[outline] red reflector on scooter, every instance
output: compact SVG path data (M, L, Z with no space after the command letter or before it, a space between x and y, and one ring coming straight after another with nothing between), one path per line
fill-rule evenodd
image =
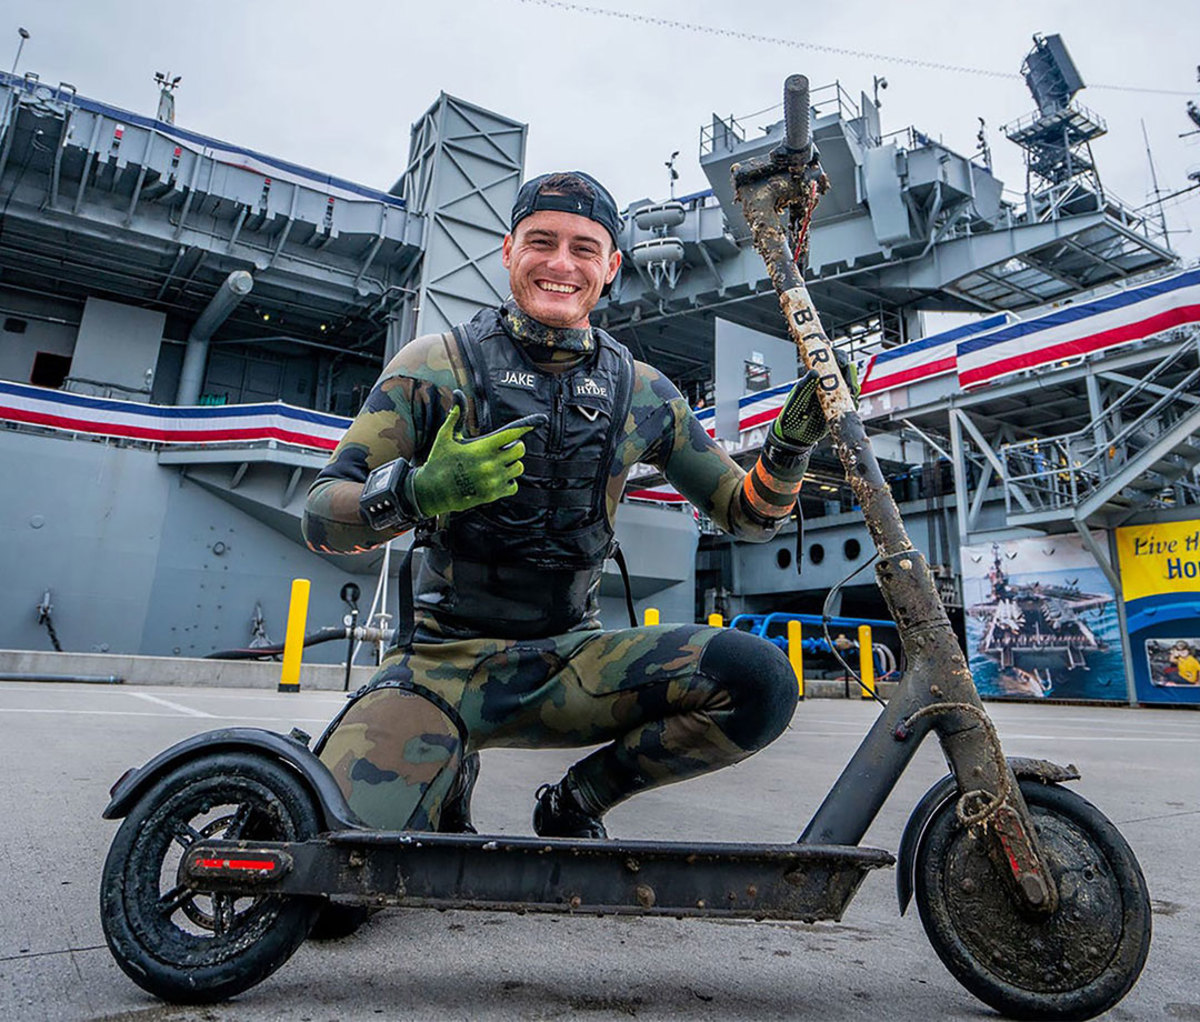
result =
M211 871L271 871L276 869L278 865L276 861L268 859L229 859L199 858L194 861L193 868Z
M273 885L290 872L294 861L286 852L267 847L224 848L220 846L198 845L189 852L182 869L183 879L202 888L206 881L219 885L232 884L237 886L262 884Z

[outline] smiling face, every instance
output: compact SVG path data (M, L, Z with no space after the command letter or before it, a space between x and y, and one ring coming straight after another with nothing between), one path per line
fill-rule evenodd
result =
M621 263L621 254L604 226L584 216L553 210L540 210L520 220L512 234L504 238L501 261L510 274L510 287L517 305L527 314L544 325L561 328L585 328L589 326L588 316L599 300L603 287L613 279Z

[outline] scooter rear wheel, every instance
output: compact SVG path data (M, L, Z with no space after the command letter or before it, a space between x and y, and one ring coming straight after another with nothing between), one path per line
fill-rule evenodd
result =
M916 852L915 897L924 928L936 952L953 975L978 998L1012 1018L1036 1020L1087 1020L1113 1006L1134 986L1147 957L1151 931L1149 895L1135 855L1114 825L1086 800L1058 785L1022 780L1021 788L1059 894L1058 908L1050 915L1029 914L1017 906L988 856L985 836L958 823L953 798L934 811Z
M230 997L260 982L284 963L303 942L323 902L315 898L203 894L179 882L179 865L189 846L200 839L305 840L319 832L318 814L308 791L289 769L265 757L241 753L222 753L187 762L164 776L146 792L120 827L105 862L100 895L102 924L109 947L120 967L143 989L169 1002L210 1003Z

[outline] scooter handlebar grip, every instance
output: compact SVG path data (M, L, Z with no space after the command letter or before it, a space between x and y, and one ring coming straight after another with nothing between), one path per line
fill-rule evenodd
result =
M792 152L800 152L806 150L811 145L810 124L809 80L804 74L792 74L785 80L784 89L785 147Z

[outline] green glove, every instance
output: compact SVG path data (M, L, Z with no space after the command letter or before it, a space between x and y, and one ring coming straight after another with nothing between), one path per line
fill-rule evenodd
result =
M466 396L457 389L454 393L454 404L437 434L426 462L411 474L409 483L416 506L423 517L435 517L449 512L462 511L510 496L517 492L517 479L523 472L522 458L526 451L521 438L528 432L549 420L545 414L528 415L482 437L468 438L460 431L460 421L466 409Z
M802 376L792 390L774 423L772 432L776 438L794 447L813 447L828 433L828 426L817 396L819 381L819 373L814 368ZM857 376L857 368L841 350L835 350L835 359L857 406L860 389Z

